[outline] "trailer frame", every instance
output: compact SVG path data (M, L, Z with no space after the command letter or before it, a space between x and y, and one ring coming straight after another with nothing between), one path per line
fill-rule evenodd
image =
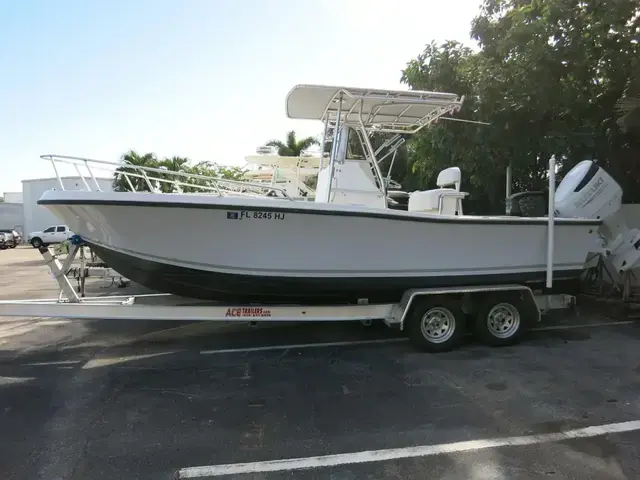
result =
M542 315L554 309L572 307L575 303L575 296L560 294L544 294L533 291L528 285L510 284L437 288L415 288L406 290L397 303L373 303L366 299L360 299L357 303L341 305L265 305L255 304L243 305L207 302L162 293L139 295L109 295L93 297L78 295L66 273L83 246L81 239L74 239L67 256L62 263L46 246L38 249L60 288L59 297L52 299L16 300L0 301L0 316L14 316L92 320L214 321L246 323L269 322L312 322L359 321L366 325L375 320L382 320L387 326L407 332L416 345L427 351L444 351L452 349L460 343L461 336L471 319L475 331L492 345L515 344L525 331L542 320ZM511 335L502 335L489 324L498 320L482 317L487 306L502 309L502 318L511 316L512 325L516 318L518 325L512 327Z

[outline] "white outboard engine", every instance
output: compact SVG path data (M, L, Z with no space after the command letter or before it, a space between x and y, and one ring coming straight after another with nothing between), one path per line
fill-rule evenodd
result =
M602 223L598 230L604 254L612 262L617 272L621 273L634 267L640 259L640 230L628 228L621 212L623 191L617 182L602 168L590 160L585 160L576 165L564 178L558 187L555 194L555 215L559 217L601 219Z

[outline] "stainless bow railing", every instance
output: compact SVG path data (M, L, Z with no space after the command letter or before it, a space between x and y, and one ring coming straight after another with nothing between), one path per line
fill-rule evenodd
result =
M292 200L283 188L265 184L236 180L231 180L204 175L170 170L164 167L160 168L136 165L126 162L114 162L62 155L48 154L40 157L51 162L60 186L61 190L66 190L57 167L61 164L73 165L84 186L87 191L103 191L93 170L107 171L112 178L116 181L124 178L126 187L132 192L172 193L215 194L223 196L262 196L275 192L285 198ZM86 173L82 173L82 167L86 168Z

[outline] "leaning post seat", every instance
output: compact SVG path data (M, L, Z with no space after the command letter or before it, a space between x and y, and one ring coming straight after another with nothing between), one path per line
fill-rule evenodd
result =
M409 211L433 213L447 215L462 215L462 200L469 195L467 192L460 192L461 178L461 170L457 167L450 167L440 172L436 183L439 188L430 190L412 192L409 198L408 207Z

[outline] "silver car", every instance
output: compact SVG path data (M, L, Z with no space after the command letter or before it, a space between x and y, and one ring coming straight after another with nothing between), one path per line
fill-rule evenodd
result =
M0 232L0 250L4 250L8 248L14 248L16 247L16 243L12 234L10 233L6 233Z

